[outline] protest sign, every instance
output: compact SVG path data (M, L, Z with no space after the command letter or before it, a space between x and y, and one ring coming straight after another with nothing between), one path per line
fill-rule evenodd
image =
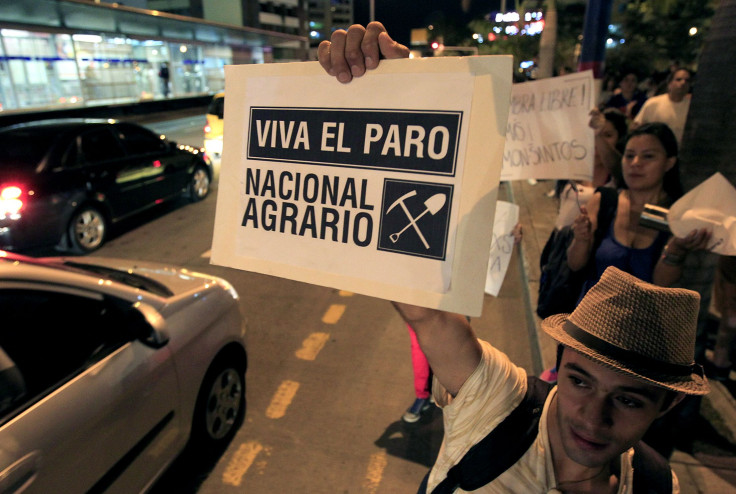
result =
M513 86L507 127L501 180L538 179L561 179L592 180L594 149L594 131L588 125L590 111L593 107L593 79L591 71L521 83Z
M500 290L508 268L514 245L514 238L511 232L518 222L519 214L519 206L505 201L497 201L495 216L493 227L492 240L485 288L485 292L493 296L497 296Z
M473 315L480 315L500 170L511 83L511 57L500 56L382 61L378 68L348 84L340 84L315 62L304 63L226 66L226 92L223 159L219 185L212 254L213 263L384 298Z

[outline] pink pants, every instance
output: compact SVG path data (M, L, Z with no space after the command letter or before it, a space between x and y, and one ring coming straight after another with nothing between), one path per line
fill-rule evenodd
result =
M411 354L414 379L414 386L416 398L423 399L429 398L431 390L432 374L429 364L426 357L420 348L415 331L407 323L407 327L411 341Z

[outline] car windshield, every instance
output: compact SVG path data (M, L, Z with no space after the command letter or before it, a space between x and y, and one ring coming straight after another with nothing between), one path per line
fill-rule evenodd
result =
M152 279L133 273L117 270L112 268L89 264L67 261L63 265L73 268L79 269L99 275L111 280L161 296L168 297L173 296L173 292L164 285Z
M21 168L36 167L54 143L58 136L58 129L52 128L21 129L21 128L9 130L4 132L0 132L0 149L3 150L0 162L4 167L16 167Z

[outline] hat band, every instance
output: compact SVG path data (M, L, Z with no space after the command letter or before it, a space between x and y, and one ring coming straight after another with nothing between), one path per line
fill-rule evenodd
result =
M695 362L688 365L675 364L646 357L636 352L621 348L603 340L582 329L573 323L569 319L564 322L563 328L566 333L573 338L584 345L600 354L619 362L643 374L650 372L654 374L676 376L690 376L694 373L697 373Z

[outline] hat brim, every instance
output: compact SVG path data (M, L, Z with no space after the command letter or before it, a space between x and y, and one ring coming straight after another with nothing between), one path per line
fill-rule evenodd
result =
M711 390L706 378L702 375L694 373L688 376L676 376L643 372L643 370L607 357L583 344L568 334L563 328L570 314L565 313L546 317L541 324L543 330L558 342L583 354L611 369L666 389L691 395L705 395Z

